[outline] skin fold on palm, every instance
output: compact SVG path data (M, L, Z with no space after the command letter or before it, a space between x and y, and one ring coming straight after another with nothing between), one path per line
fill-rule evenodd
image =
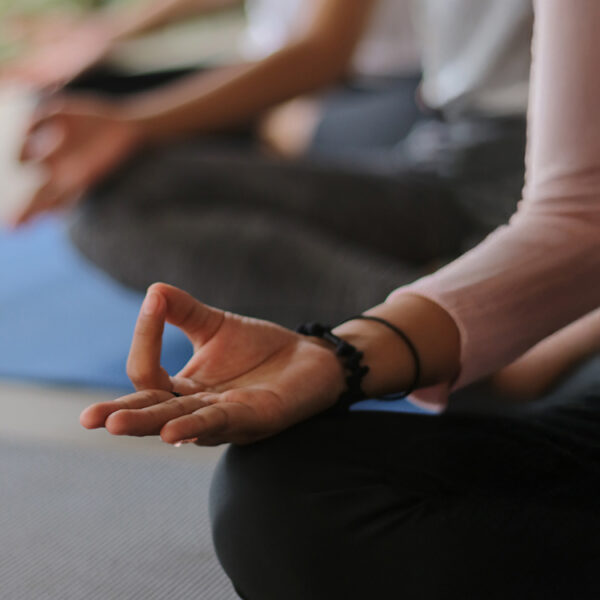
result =
M112 434L137 436L160 435L164 442L173 444L193 438L199 445L215 445L229 442L243 444L265 438L332 406L345 386L343 369L332 350L318 342L271 323L228 313L203 305L181 290L165 284L155 284L149 288L137 321L127 366L128 373L137 391L124 397L90 406L81 414L80 423L88 429L104 427ZM193 356L178 374L172 377L160 366L161 342L165 321L183 330L193 344Z

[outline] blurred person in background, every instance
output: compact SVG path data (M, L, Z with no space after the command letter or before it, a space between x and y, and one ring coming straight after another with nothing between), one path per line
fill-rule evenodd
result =
M393 73L406 68L404 46L407 34L407 12L404 3L366 1L258 2L248 2L249 23L244 44L249 62L196 74L143 93L114 98L65 95L43 108L23 151L25 160L41 160L49 170L49 181L16 219L21 224L39 213L68 205L87 191L87 199L72 225L72 238L84 254L121 281L141 289L155 279L166 279L226 308L291 324L313 312L316 305L332 321L382 297L398 281L406 280L477 241L512 213L523 179L524 127L532 17L531 1L463 0L451 4L435 0L414 4L412 9L422 49L424 75L416 105L416 77L389 78ZM304 95L337 83L337 88L317 101ZM277 285L280 293L275 301L264 296L264 285Z

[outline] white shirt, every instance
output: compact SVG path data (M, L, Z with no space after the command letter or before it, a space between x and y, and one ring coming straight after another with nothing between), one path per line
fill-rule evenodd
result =
M533 13L532 0L393 0L380 0L354 57L354 73L365 75L386 75L413 72L418 68L420 53L423 70L422 97L430 107L444 111L449 116L470 113L498 116L525 114L527 104ZM254 59L261 58L279 49L311 21L306 9L307 0L247 0L248 26L243 47L247 56Z
M420 69L419 52L413 27L409 0L379 0L373 12L365 33L356 50L353 62L353 73L361 75L391 75L416 72ZM295 36L299 35L310 22L311 15L306 6L311 4L306 0L246 0L246 10L248 23L242 46L245 57L257 60L277 51Z
M421 40L423 71L422 97L430 107L442 110L451 115L467 112L498 116L516 114L525 114L527 105L531 56L530 52L533 23L533 0L414 0L415 23Z

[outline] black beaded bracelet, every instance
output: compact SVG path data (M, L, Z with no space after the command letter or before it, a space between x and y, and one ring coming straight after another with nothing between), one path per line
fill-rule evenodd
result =
M369 367L360 364L364 354L354 346L332 333L332 327L315 322L309 322L298 326L296 331L301 334L321 338L333 344L336 350L336 354L342 361L344 367L349 373L346 379L348 388L340 397L336 406L345 410L351 405L367 398L362 388L362 380L369 371ZM412 355L415 365L415 370L412 383L405 391L384 396L378 399L390 401L405 398L411 394L418 386L421 375L421 364L418 352L414 344L404 331L386 320L379 317L368 315L358 315L341 322L345 323L354 320L365 320L379 323L396 333L405 343Z
M335 346L335 353L340 359L344 367L349 373L346 379L347 389L340 396L336 405L337 408L346 409L352 404L365 399L366 397L362 389L362 380L369 371L369 367L360 364L363 357L363 353L356 349L354 346L332 333L332 327L315 322L310 322L297 326L296 331L301 334L320 338L329 342Z

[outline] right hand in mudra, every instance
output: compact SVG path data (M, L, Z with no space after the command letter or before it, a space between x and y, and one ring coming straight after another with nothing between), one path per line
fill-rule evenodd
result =
M229 442L243 444L265 438L331 407L345 388L344 371L333 350L321 343L274 324L225 312L202 304L183 291L165 284L154 284L149 289L138 318L128 361L128 373L138 392L111 401L92 405L83 412L80 419L83 426L90 429L104 427L112 434L140 436L158 435L169 444L191 439L202 446ZM177 375L170 377L160 364L162 335L165 321L182 329L193 344L193 356Z
M65 209L77 202L84 192L112 171L140 145L141 136L137 127L121 116L113 103L104 100L76 97L51 100L38 111L31 124L21 151L21 161L38 164L46 171L46 180L13 219L13 225L17 226L27 222L41 213Z

